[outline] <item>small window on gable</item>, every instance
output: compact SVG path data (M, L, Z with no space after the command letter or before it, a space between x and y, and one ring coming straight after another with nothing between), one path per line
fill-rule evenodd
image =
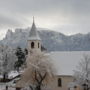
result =
M38 49L39 47L39 42L38 44Z
M62 86L62 82L61 78L58 78L58 87L61 87Z
M34 48L34 42L31 42L31 48Z

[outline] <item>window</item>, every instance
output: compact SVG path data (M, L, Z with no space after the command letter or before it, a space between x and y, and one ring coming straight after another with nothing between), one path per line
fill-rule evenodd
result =
M61 78L58 78L58 87L61 87L62 86L62 82Z
M34 48L34 42L31 42L31 48Z
M39 42L38 44L38 49L39 47Z

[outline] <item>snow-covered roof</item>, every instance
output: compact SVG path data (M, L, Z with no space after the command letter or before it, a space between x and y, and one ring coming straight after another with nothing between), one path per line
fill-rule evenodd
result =
M33 23L30 31L28 40L41 40L39 36L39 35L34 22L34 17L33 19Z
M8 78L11 79L21 74L16 71L12 71L8 74Z
M67 52L63 51L65 52L52 52L51 51L50 56L55 67L57 73L55 74L60 75L73 75L74 73L73 69L74 70L76 70L76 68L83 57L83 55L86 55L84 54L89 55L90 55L90 51L65 51Z

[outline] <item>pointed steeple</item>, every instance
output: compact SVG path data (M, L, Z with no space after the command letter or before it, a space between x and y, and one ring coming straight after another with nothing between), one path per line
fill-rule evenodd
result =
M34 15L33 17L33 24L34 22Z
M29 40L41 40L38 33L35 23L34 18L33 16L33 21L31 29L29 35Z

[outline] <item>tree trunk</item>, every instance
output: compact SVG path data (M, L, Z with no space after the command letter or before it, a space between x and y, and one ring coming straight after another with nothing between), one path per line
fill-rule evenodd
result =
M6 86L6 90L8 90L8 86Z
M21 90L21 88L16 88L16 90Z
M32 90L33 90L33 87L31 86L28 87Z
M41 85L38 85L36 88L36 90L41 90Z

